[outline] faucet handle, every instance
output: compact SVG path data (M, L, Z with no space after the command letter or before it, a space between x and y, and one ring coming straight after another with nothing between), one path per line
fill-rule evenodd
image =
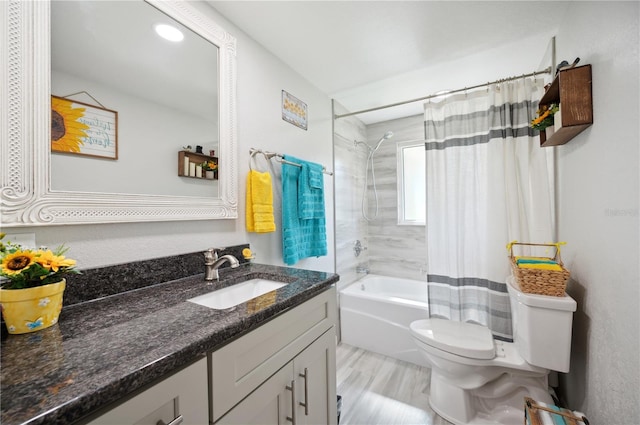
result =
M205 258L205 264L210 265L218 259L218 254L216 249L214 248L210 248L203 253Z

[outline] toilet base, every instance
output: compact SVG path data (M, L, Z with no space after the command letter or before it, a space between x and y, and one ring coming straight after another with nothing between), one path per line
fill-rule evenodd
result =
M547 377L524 377L506 373L497 379L475 390L465 390L449 383L448 379L432 369L430 392L430 406L441 417L457 425L475 424L473 425L495 425L521 423L524 415L524 397L527 396L539 401L552 404L552 400L547 390Z

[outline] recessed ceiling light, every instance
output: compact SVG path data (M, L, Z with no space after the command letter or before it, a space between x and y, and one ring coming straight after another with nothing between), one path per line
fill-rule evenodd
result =
M158 35L167 40L174 42L181 42L184 38L184 34L177 28L173 26L165 24L157 24L153 26L155 30Z

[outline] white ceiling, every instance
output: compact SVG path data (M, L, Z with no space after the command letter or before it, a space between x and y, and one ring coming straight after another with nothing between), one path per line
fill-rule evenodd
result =
M143 99L156 102L209 120L218 115L217 101L218 89L218 48L204 38L180 24L154 7L141 1L67 1L52 1L51 22L52 70L75 76L82 80L89 80ZM152 27L159 23L168 23L180 29L186 37L181 43L173 43L159 38ZM53 93L59 96L65 96L71 93Z
M542 51L546 48L549 34L553 34L569 2L530 1L230 1L206 0L221 14L329 96L340 100L341 94L353 93L354 89L392 77L445 62L449 62L525 38L540 36Z

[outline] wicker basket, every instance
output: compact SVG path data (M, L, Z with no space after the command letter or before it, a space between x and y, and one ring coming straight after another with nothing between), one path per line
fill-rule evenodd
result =
M551 296L563 296L566 288L566 282L568 281L570 274L564 267L560 257L560 253L559 244L538 244L513 242L509 244L510 260L513 274L520 287L523 292L528 293ZM547 247L555 249L555 257L536 257L542 260L551 260L556 262L563 270L557 271L543 269L527 268L522 268L518 267L513 251L514 245L529 246Z

